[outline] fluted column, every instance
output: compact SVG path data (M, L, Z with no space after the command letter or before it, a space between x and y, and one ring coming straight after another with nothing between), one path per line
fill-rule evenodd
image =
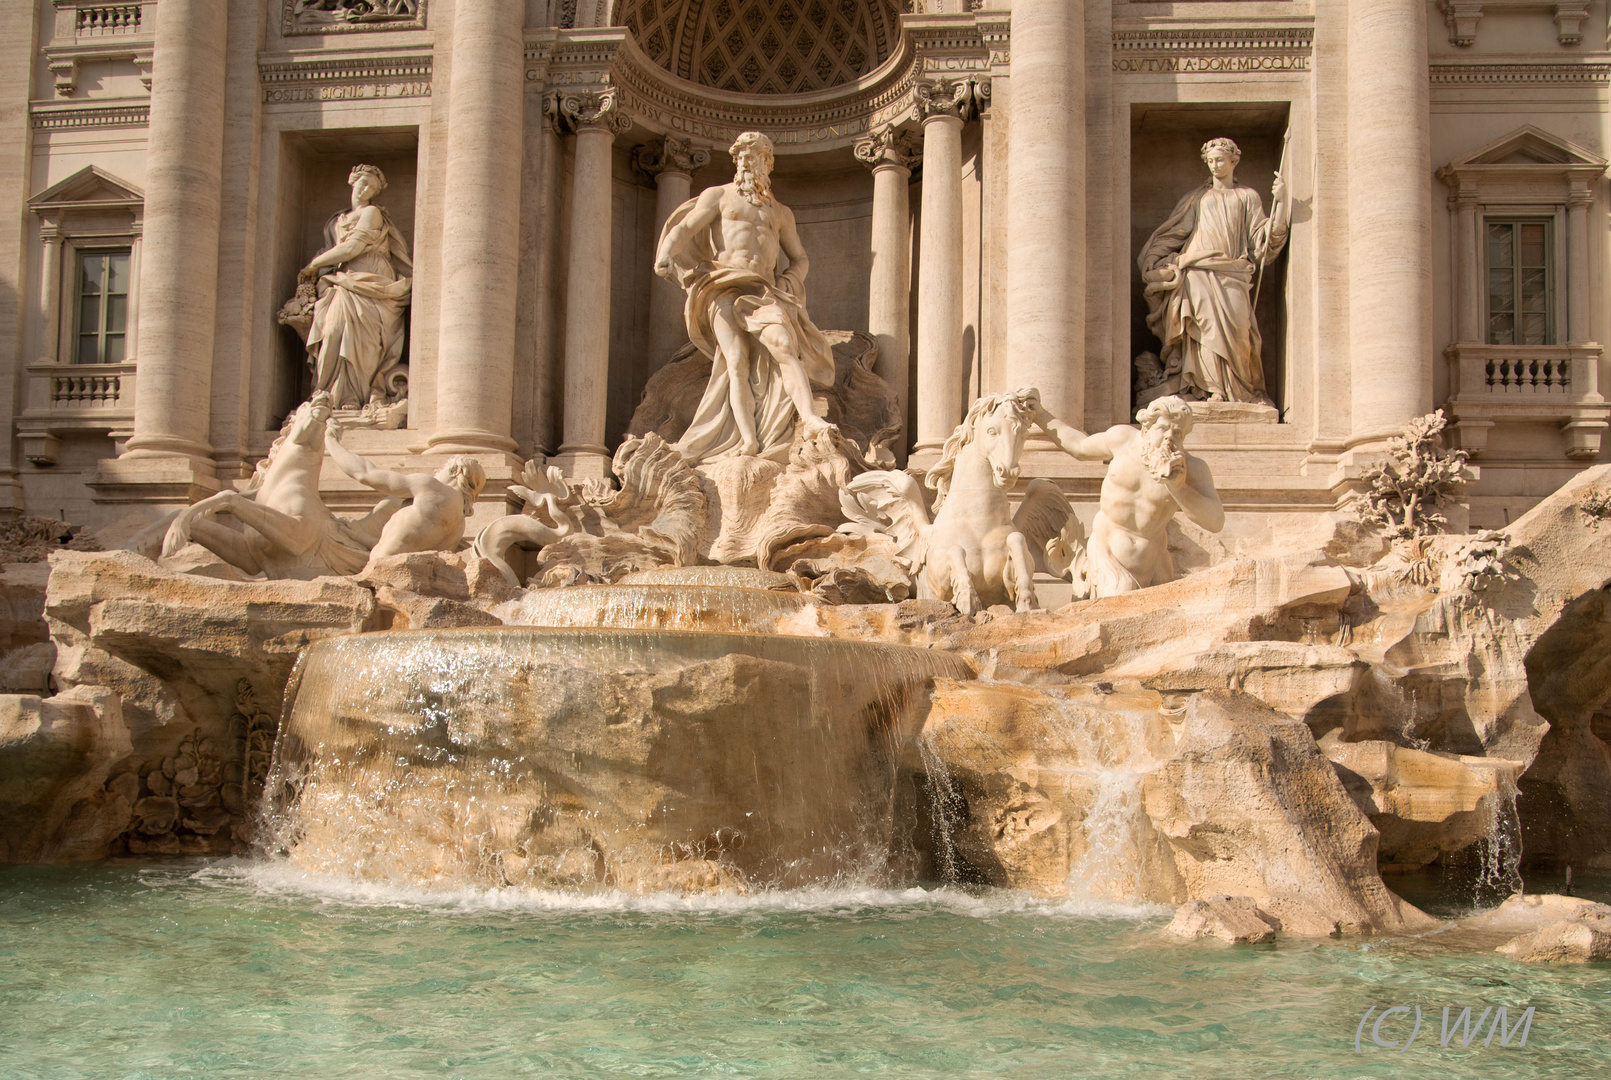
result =
M854 155L872 170L874 184L871 235L872 259L869 298L869 331L879 347L874 371L895 391L902 432L896 443L897 455L903 463L909 443L905 429L909 396L911 233L909 186L913 167L921 158L921 142L914 133L888 125L855 144Z
M454 6L442 236L442 290L437 369L436 426L427 443L434 453L516 450L518 444L510 437L519 267L519 231L515 224L520 205L524 91L524 0L479 0Z
M62 245L59 223L49 219L42 221L40 232L44 246L40 301L41 323L40 340L33 355L24 358L27 363L54 362L59 360L59 343L61 311Z
M1486 340L1483 324L1482 298L1487 286L1481 281L1482 265L1476 225L1477 199L1474 191L1459 190L1450 197L1455 212L1456 294L1456 314L1455 341L1459 343L1480 343Z
M560 114L576 133L572 184L565 336L564 340L563 439L556 463L573 477L603 477L609 474L609 455L605 444L609 362L611 257L611 172L612 146L617 133L630 127L631 120L617 109L614 89L601 91L565 91L559 95Z
M917 412L916 452L941 448L962 417L964 408L962 259L961 140L964 118L973 114L978 84L968 80L953 81L921 81L914 89L914 112L922 122L924 168L918 285Z
M1349 447L1377 443L1403 431L1406 421L1432 410L1432 284L1428 73L1425 0L1350 0L1348 7L1348 180L1349 184L1351 385L1353 427Z
M1036 386L1047 409L1077 426L1084 423L1085 256L1085 83L1084 0L1014 0L1011 17L1011 34L1007 233L1007 387Z
M655 229L657 238L673 211L691 197L692 173L710 161L710 151L673 136L667 136L658 142L638 148L634 158L638 168L655 179L657 191ZM673 283L653 274L650 298L648 347L649 369L651 373L665 364L688 339L685 312L685 293Z
M208 442L221 218L227 5L214 0L164 0L156 9L154 68L147 147L139 339L142 351L135 414L135 433L126 446L128 457L166 456L187 458L193 487L212 481L212 448Z
M1592 341L1590 285L1589 213L1593 198L1590 182L1574 180L1567 202L1568 218L1568 265L1569 295L1568 299L1569 343L1574 345L1587 344Z

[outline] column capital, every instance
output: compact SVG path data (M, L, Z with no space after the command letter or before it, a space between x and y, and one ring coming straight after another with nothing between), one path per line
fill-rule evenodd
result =
M633 164L641 171L652 177L657 177L666 172L689 174L709 163L712 152L707 148L694 146L693 141L668 135L656 141L636 147L633 152Z
M1586 208L1592 205L1594 196L1592 188L1587 182L1572 182L1566 201L1567 207L1579 207Z
M921 162L922 144L920 135L889 123L854 143L853 152L857 159L874 171L887 167L898 167L912 170Z
M572 131L603 130L613 136L624 132L632 126L632 117L619 107L616 89L612 86L605 86L599 89L575 89L559 90L554 93L555 111L561 124Z
M912 88L912 118L920 123L942 117L953 117L964 121L975 118L988 103L990 95L990 83L988 79L967 77L959 79L927 78L919 79Z

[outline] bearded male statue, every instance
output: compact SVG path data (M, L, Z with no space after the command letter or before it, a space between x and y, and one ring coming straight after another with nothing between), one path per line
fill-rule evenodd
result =
M805 307L805 278L810 266L791 211L772 196L770 180L774 157L772 141L760 132L745 132L730 147L737 171L733 183L709 188L677 208L666 221L656 253L655 271L688 292L685 313L690 341L713 361L710 379L690 425L676 447L692 465L735 456L761 456L786 460L798 416L810 438L832 427L813 412L813 387L831 387L835 372L830 341L810 320ZM779 273L779 254L787 258L787 269Z
M1100 504L1085 551L1083 578L1075 578L1076 596L1102 597L1131 592L1175 579L1175 568L1168 547L1167 527L1178 511L1208 532L1220 532L1226 517L1206 461L1184 450L1184 439L1194 423L1190 405L1178 396L1164 396L1137 412L1138 428L1123 424L1089 435L1051 416L1039 403L1033 422L1041 426L1059 447L1077 459L1111 461L1100 491Z

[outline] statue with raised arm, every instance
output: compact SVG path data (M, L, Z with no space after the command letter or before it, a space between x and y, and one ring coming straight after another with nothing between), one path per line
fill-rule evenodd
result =
M336 410L376 412L407 397L407 372L403 362L405 310L410 300L412 263L406 242L386 210L372 202L387 184L380 168L361 164L350 172L351 207L329 219L325 231L326 248L299 272L297 295L280 310L279 321L296 329L305 341L315 390L328 393Z
M694 417L676 448L692 465L732 456L763 456L786 459L798 416L808 438L831 426L814 414L812 388L832 386L835 372L830 342L808 317L805 304L805 278L810 266L791 211L771 195L772 143L763 133L746 131L730 147L737 168L734 182L707 189L675 210L667 220L656 252L655 271L687 291L686 318L690 341L713 360L711 375ZM788 260L786 270L779 272L780 254Z
M1140 428L1120 424L1090 436L1053 417L1042 406L1033 419L1062 450L1081 460L1110 460L1100 493L1100 507L1086 545L1083 579L1076 573L1076 595L1101 597L1130 592L1173 580L1176 576L1167 538L1168 525L1178 511L1210 533L1222 530L1226 518L1207 463L1184 449L1184 439L1193 424L1191 405L1179 397L1167 396L1153 401L1136 415Z
M464 538L466 522L486 481L485 470L472 456L454 456L434 473L405 473L383 469L339 443L337 424L332 420L325 444L332 461L351 478L391 498L408 501L387 520L369 554L369 563L388 555L430 551L454 551Z
M320 496L319 479L327 447L327 426L332 414L330 394L318 390L287 419L280 435L241 491L225 490L175 512L168 520L160 554L171 557L193 540L244 572L273 579L302 579L353 574L364 566L390 518L402 505L399 499L384 499L363 519L338 518L330 512ZM212 520L221 514L235 519L238 528Z
M1138 259L1149 310L1147 325L1161 340L1164 374L1178 378L1182 395L1218 401L1270 404L1262 367L1262 343L1254 312L1253 294L1261 269L1279 254L1289 234L1290 207L1284 180L1278 173L1273 188L1273 216L1267 218L1258 192L1236 183L1233 175L1242 153L1232 139L1216 138L1202 146L1202 157L1212 176L1180 200L1167 220L1152 234Z

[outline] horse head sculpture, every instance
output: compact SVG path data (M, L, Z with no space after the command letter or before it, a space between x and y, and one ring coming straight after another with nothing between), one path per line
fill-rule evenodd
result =
M954 483L966 482L962 475L971 472L988 478L992 488L1008 490L1017 482L1020 471L1019 460L1039 399L1038 390L1027 388L1009 394L989 394L977 399L962 422L947 440L940 461L928 471L925 484L938 492L933 509L939 512Z

